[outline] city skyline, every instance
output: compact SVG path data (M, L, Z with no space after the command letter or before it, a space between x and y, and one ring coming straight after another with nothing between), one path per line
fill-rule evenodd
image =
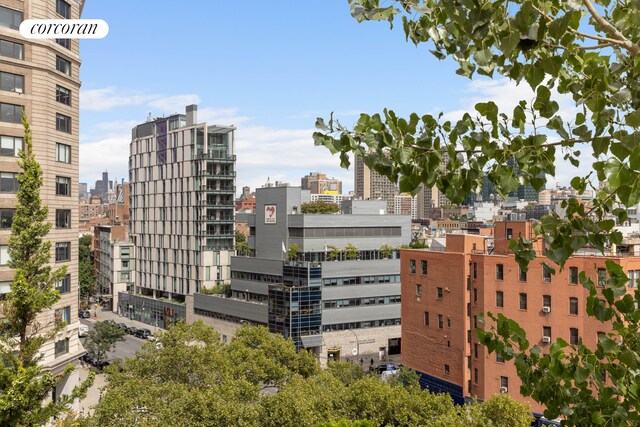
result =
M237 127L238 186L261 187L268 179L298 185L301 177L312 171L321 171L342 180L344 194L353 189L353 166L349 171L339 168L339 160L322 147L314 147L312 137L316 116L328 118L331 112L345 125L353 125L360 112L381 113L384 108L394 109L398 114L447 112L445 118L457 118L479 100L492 99L509 109L517 99L530 97L528 87L483 78L471 81L455 75L452 61L438 61L422 46L416 54L416 47L406 41L398 25L392 32L386 23L357 23L350 15L347 1L305 4L304 10L294 9L288 4L238 4L230 2L197 3L197 7L174 8L174 3L142 1L127 4L127 14L105 2L88 2L82 15L87 18L104 19L110 26L109 36L101 40L83 40L80 140L80 182L93 183L105 169L111 176L128 178L128 149L132 126L147 119L175 113L190 103L198 104L200 121ZM557 180L566 184L571 174L560 168Z

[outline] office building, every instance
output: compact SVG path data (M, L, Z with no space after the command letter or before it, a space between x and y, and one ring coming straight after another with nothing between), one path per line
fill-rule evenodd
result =
M327 178L326 174L318 172L311 172L310 174L301 178L301 188L304 190L309 190L311 194L333 194L338 195L342 194L342 181L336 178Z
M385 200L387 203L387 212L393 215L395 204L394 198L398 191L396 185L387 178L376 171L369 168L359 156L355 156L354 165L354 198L369 200Z
M234 140L235 127L211 125L197 122L197 105L188 105L185 113L152 119L133 128L130 149L130 234L135 247L136 261L135 297L129 297L131 307L125 307L133 313L140 314L146 300L153 298L164 298L183 305L185 296L230 281L230 257L234 252L235 169Z
M483 326L478 323L478 316L482 313L502 314L516 321L525 330L530 343L539 345L543 353L549 352L551 344L558 338L575 345L579 338L595 347L599 333L607 332L606 325L586 315L586 302L589 292L579 283L578 274L582 271L602 288L606 282L605 261L611 260L620 265L630 278L629 291L633 291L640 276L640 256L622 256L617 252L609 256L602 256L593 251L584 251L569 258L563 270L553 275L542 267L543 262L553 265L543 254L542 241L534 242L538 258L531 262L527 272L522 271L508 249L508 241L515 236L522 235L526 240L534 237L531 221L507 221L495 224L494 237L463 234L448 234L443 251L423 250L401 250L402 309L402 363L421 374L421 384L436 392L448 392L458 404L473 397L484 400L497 393L507 393L515 399L529 401L535 414L543 412L544 408L519 394L520 384L513 362L502 361L495 353L489 354L476 337L476 329ZM630 254L639 252L637 247L626 247L622 248Z
M19 150L23 148L24 129L20 120L23 108L31 127L35 157L42 167L43 183L40 192L43 205L48 206L48 219L53 225L47 237L52 242L51 267L56 268L67 266L67 275L57 286L62 296L51 310L42 314L39 321L43 324L64 320L68 325L41 349L43 357L40 363L44 370L62 374L66 364L75 362L84 352L78 338L78 155L80 68L79 41L66 39L24 39L19 32L19 25L25 19L79 19L85 1L15 0L2 2L0 9L0 191L0 212L2 216L0 231L0 281L0 293L9 292L14 272L6 267L7 251L11 224L16 206L17 179L19 168L16 160ZM64 378L54 391L53 396L69 393L78 382L78 373L72 373L70 377Z
M232 257L231 291L229 297L194 294L191 320L201 319L215 327L228 339L240 323L247 322L268 326L271 331L292 339L297 347L311 350L322 361L344 359L369 362L400 351L400 267L395 248L410 243L410 216L380 215L386 206L386 201L354 201L359 207L341 215L301 214L299 207L310 199L309 192L298 187L271 187L256 190L257 206L256 215L249 215L250 235L248 241L253 257ZM373 206L368 211L364 206L368 204Z

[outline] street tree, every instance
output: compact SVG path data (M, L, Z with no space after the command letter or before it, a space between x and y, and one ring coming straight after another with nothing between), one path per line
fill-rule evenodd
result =
M67 411L67 406L76 398L83 396L92 382L92 375L80 386L76 387L70 395L60 396L56 402L43 403L58 382L74 370L72 365L67 366L59 376L43 371L39 365L42 358L42 347L67 325L63 322L54 322L46 314L61 297L54 285L66 275L66 266L54 270L49 263L51 256L51 242L46 239L52 225L47 219L48 209L42 202L40 195L43 180L41 167L34 154L30 126L23 111L22 122L24 129L24 150L19 153L19 166L17 204L8 245L8 266L14 270L14 277L9 292L2 303L2 327L0 331L0 426L27 426L44 424L52 417Z
M81 299L87 302L90 297L96 294L96 271L90 255L92 240L91 235L86 235L79 238L79 290Z
M99 361L104 360L108 352L113 350L118 341L124 341L125 331L117 325L109 322L102 321L95 324L93 329L89 332L84 344L85 348L89 354L94 356Z
M454 203L460 203L467 194L480 191L486 176L501 198L521 185L530 185L538 191L545 186L545 175L556 176L556 164L563 163L563 174L574 168L570 184L579 196L590 190L596 195L588 206L573 198L562 203L566 216L551 213L535 225L537 239L543 239L551 272L561 269L570 256L587 245L603 252L622 242L622 234L613 227L627 220L627 209L640 202L640 1L546 0L402 0L382 3L377 0L349 0L352 16L360 22L385 20L393 24L400 18L406 38L417 46L427 45L436 58L456 61L458 75L470 78L502 77L506 81L531 88L531 96L518 102L513 110L505 110L492 101L480 102L458 120L447 120L442 115L412 113L405 118L386 108L381 114L362 114L352 129L333 118L316 120L315 143L340 156L342 167L350 166L349 153L362 157L366 165L399 184L400 191L417 192L421 186L436 187ZM640 293L629 294L625 285L628 279L616 264L607 262L608 282L603 290L598 290L591 279L581 272L580 283L588 290L587 314L610 325L613 333L599 337L597 348L590 348L581 341L574 347L559 339L552 345L550 354L542 354L538 346L530 347L520 326L503 316L488 316L489 329L478 336L490 350L502 353L506 359L514 359L523 384L520 392L547 406L546 417L565 416L565 425L634 425L640 423L637 405L640 386L640 351L637 309ZM536 256L533 241L519 237L509 245L523 271ZM560 110L558 100L560 96L573 102L572 108ZM581 153L592 154L592 166L581 164Z

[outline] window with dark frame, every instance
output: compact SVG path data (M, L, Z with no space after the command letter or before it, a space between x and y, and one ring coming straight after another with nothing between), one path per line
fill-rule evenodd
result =
M579 340L579 332L577 328L570 328L570 344L573 345L577 345Z
M15 74L7 72L0 71L0 90L18 93L24 93L24 84L25 80L23 75Z
M569 300L569 314L572 315L578 315L578 298L574 297L570 297Z
M520 310L527 310L527 294L525 293L520 293L519 296L519 306Z
M71 146L66 144L56 143L56 161L64 163L71 163Z
M61 72L69 76L71 76L71 62L59 56L56 56L56 70Z
M22 60L24 59L24 45L22 44L7 40L0 40L0 56L9 57Z
M474 262L473 265L473 278L476 279L477 279L477 263Z
M65 338L65 339L58 341L55 342L55 357L59 357L60 356L68 353L69 351L69 338Z
M508 377L504 376L501 376L500 379L500 384L501 388L504 388L508 390L509 382L509 381Z
M527 272L522 270L522 268L519 268L519 281L522 282L526 282L527 280Z
M66 276L55 284L55 289L58 290L61 294L65 294L70 292L70 276L68 273Z
M417 297L421 297L422 295L422 285L420 284L416 284L416 295Z
M69 242L60 242L55 244L55 258L56 262L60 262L69 261L70 259L70 251L71 243Z
M503 280L504 278L504 268L503 264L497 264L496 267L496 280Z
M552 274L551 275L551 270L543 265L542 271L543 275L543 282L547 282L545 283L551 282L551 278Z
M443 297L443 288L441 287L437 287L437 299L442 299Z
M547 337L550 338L552 337L551 332L551 327L549 326L543 326L543 337Z
M424 313L424 324L425 326L429 326L429 313L430 312L426 311Z
M578 284L578 268L576 267L570 267L569 270L569 283L572 284Z
M71 226L71 210L61 209L57 209L56 212L56 228L70 228Z
M543 307L551 307L551 296L549 295L543 295Z
M410 259L410 272L411 274L415 274L416 272L416 260L414 259Z
M450 366L447 364L445 364L444 367L444 374L446 375L450 375Z
M17 137L4 135L0 135L0 156L9 157L18 157L20 150L24 149L24 141L22 137Z
M19 30L20 25L23 20L23 13L20 11L14 10L0 5L0 27L11 28L9 29Z
M444 316L442 315L438 315L438 325L439 329L444 329Z
M16 209L15 209L4 208L0 209L0 229L11 229L12 224Z
M71 49L71 46L70 39L55 39L56 43L66 48L67 49Z
M69 3L63 0L56 0L56 13L66 19L70 19L71 15L71 9Z
M496 362L499 363L504 363L504 358L500 353L496 353Z
M605 287L607 282L606 269L607 268L599 268L597 269L598 281L598 286L603 287Z
M70 196L71 194L71 178L67 177L56 176L56 195Z
M0 193L15 193L19 190L18 179L18 174L13 172L0 172Z
M499 307L503 307L504 305L504 299L503 292L501 291L496 291L496 306Z
M68 89L64 87L57 85L56 86L56 101L65 105L71 106L71 91Z
M421 274L423 275L427 275L427 261L425 260L421 260Z
M71 133L72 132L71 121L71 117L58 113L56 113L56 130L67 133Z
M4 122L13 123L18 123L18 124L22 123L22 114L23 106L19 105L4 103L0 103L0 121Z

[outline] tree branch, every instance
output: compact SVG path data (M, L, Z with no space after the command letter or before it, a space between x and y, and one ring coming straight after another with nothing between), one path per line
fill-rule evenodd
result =
M610 36L619 41L621 46L627 49L634 56L640 53L640 46L630 41L616 28L603 17L600 14L595 8L590 0L582 0L585 6L594 19L602 28Z

